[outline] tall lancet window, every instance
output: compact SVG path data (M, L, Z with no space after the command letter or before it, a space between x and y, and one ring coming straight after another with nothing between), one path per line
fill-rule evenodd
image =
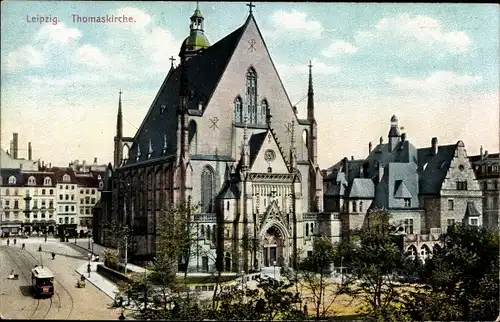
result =
M246 94L247 92L248 113L249 119L249 123L253 124L257 124L257 76L255 70L252 68L250 68L247 73L247 83L246 85L247 89Z
M204 166L201 176L201 213L212 213L212 204L214 185L214 175L212 169L208 166Z
M235 123L242 123L243 121L243 116L242 101L241 97L238 96L234 101L235 107L234 112L235 110Z
M267 113L268 109L268 104L266 99L264 99L263 101L262 99L260 110L260 122L261 124L265 124L266 122Z

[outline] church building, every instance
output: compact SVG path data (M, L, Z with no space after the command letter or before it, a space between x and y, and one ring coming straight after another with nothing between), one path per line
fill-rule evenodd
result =
M198 6L190 19L190 32L180 48L178 66L173 63L135 136L131 138L123 136L122 121L122 98L120 94L115 142L111 216L115 221L127 224L132 230L134 243L128 253L139 260L155 256L156 222L168 206L186 203L197 206L192 225L196 233L198 246L189 262L188 271L205 272L213 271L217 261L222 264L224 271L247 272L266 266L294 266L298 260L312 251L312 236L320 234L337 241L340 222L337 215L323 212L323 179L318 164L317 124L315 119L312 65L309 66L307 119L300 119L286 92L252 12L253 5L249 4L249 14L243 25L214 44L210 43L204 29L204 18Z

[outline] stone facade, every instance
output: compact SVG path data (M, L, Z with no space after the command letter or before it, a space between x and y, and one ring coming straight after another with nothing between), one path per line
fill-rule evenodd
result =
M498 229L499 225L499 220L500 204L499 200L500 196L500 171L499 173L500 166L500 158L498 153L494 154L489 154L488 151L483 151L482 147L479 155L469 157L470 161L471 161L482 191L483 215L483 226L494 229Z
M373 149L370 142L368 158L359 160L350 160L346 158L324 171L325 203L325 211L339 212L342 219L342 238L349 238L349 230L361 228L366 222L366 215L370 210L383 209L392 214L392 223L405 231L405 249L426 259L436 247L440 247L439 237L451 224L463 222L470 225L481 225L483 221L482 212L482 193L462 140L452 145L439 145L437 138L432 138L430 147L418 149L414 148L406 138L406 134L399 131L397 118L393 115L387 145L380 137L380 144ZM361 210L361 201L366 208Z
M120 222L134 229L134 243L128 253L137 260L151 258L155 252L156 219L168 205L188 202L197 207L192 228L197 237L196 246L189 261L188 271L214 271L218 259L225 271L248 271L275 264L293 266L299 258L312 250L313 235L323 234L339 241L339 217L322 211L322 178L317 161L317 142L311 69L309 79L307 120L298 119L272 61L254 17L250 13L244 25L213 45L192 49L187 38L180 50L180 66L173 66L132 142L122 136L122 103L120 94L115 145L115 168L112 172L111 200L101 203L96 210L109 222ZM198 10L191 28L202 26L203 18ZM104 215L104 209L109 209L111 203L111 216ZM130 148L127 155L123 149L126 142ZM202 87L189 87L202 80ZM203 30L197 29L196 34L202 34Z

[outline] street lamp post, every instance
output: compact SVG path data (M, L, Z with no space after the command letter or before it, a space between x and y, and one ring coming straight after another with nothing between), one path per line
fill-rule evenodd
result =
M241 273L241 283L243 294L243 303L245 303L246 299L245 295L246 291L246 284L245 271L242 270Z
M345 284L344 283L343 265L343 263L344 257L341 257L341 263L340 267L341 275L341 285Z
M276 281L276 268L277 262L275 261L273 261L274 273L274 278Z
M89 234L88 239L88 248L90 251L91 247L91 237Z

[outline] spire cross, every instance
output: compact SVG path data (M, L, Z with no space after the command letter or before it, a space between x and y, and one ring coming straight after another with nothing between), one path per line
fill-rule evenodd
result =
M123 92L122 92L120 88L119 93L120 97Z
M311 70L313 66L311 60L308 66L310 70Z
M250 3L245 5L249 7L249 12L250 14L254 11L252 9L256 6L251 3L253 2L248 2Z
M174 62L176 60L172 55L169 59L171 61L171 65L173 68Z

